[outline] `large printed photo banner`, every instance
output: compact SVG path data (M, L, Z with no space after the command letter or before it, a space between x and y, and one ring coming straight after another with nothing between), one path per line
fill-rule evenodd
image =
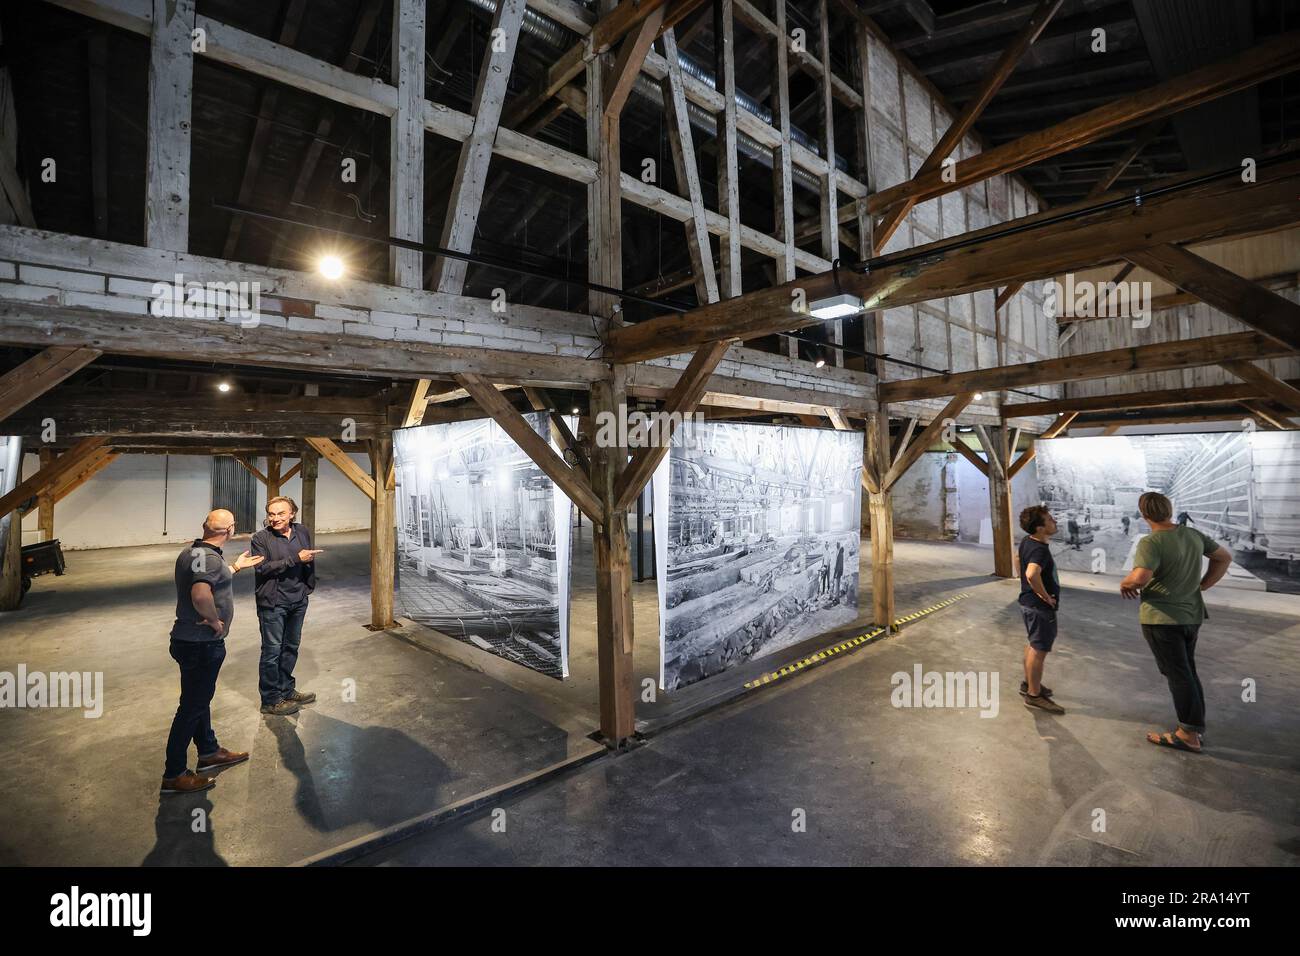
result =
M679 430L654 482L657 573L660 606L661 686L670 690L694 683L742 662L775 652L826 631L852 623L857 617L859 526L863 435L859 432L753 424L687 421Z
M1235 559L1224 585L1300 594L1300 437L1294 432L1235 431L1218 433L1068 438L1038 443L1038 494L1056 517L1060 530L1051 545L1059 567L1095 573L1124 574L1131 570L1138 540L1151 531L1136 508L1139 496L1146 491L1160 491L1172 500L1175 520L1204 532L1232 551Z
M452 637L555 678L568 677L568 624L571 506L569 500L492 419L409 427L394 432L399 576L396 598L400 614ZM544 412L524 415L536 432L550 439L549 423Z

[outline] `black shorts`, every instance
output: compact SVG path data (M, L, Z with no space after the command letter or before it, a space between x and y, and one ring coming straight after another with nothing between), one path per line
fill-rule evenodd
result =
M1035 649L1044 652L1050 652L1057 635L1057 618L1055 610L1022 606L1020 608L1027 631L1029 645Z

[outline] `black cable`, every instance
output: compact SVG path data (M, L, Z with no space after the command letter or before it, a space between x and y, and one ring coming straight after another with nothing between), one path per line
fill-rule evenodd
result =
M302 221L234 204L224 203L214 200L213 207L234 214L258 218L342 236L347 238L451 258L515 273L583 287L591 291L621 298L657 308L682 313L689 311L689 307L659 301L628 291L561 275L537 268L524 266L517 262L486 255L447 249L434 245L388 236L371 236Z

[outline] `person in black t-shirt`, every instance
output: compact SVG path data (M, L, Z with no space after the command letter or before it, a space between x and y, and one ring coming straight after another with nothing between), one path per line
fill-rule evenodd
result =
M1027 706L1056 714L1064 714L1064 709L1053 700L1051 690L1040 683L1047 654L1051 651L1057 634L1057 611L1060 589L1055 563L1047 540L1057 531L1057 524L1047 507L1040 505L1025 509L1018 518L1022 529L1026 534L1019 546L1021 592L1018 600L1028 636L1024 657L1025 680L1021 683L1021 693Z

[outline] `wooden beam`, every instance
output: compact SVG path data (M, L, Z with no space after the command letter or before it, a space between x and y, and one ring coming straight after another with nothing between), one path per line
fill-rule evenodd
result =
M1261 395L1289 409L1296 414L1300 414L1300 390L1248 361L1228 361L1220 364L1225 370L1259 391Z
M1296 430L1297 426L1282 416L1276 413L1259 401L1241 402L1242 406L1254 416L1280 430Z
M500 0L489 31L490 42L485 47L470 112L474 118L472 133L462 142L448 209L443 224L440 246L459 252L470 252L478 223L488 171L512 68L525 6L524 0ZM434 263L435 287L440 291L459 294L463 291L468 265L464 260L438 257ZM497 36L502 37L503 49L498 50Z
M873 623L892 632L895 628L894 559L894 543L892 496L885 473L892 471L889 460L889 422L887 413L878 411L868 414L866 422L864 473L872 472L874 489L869 491L868 505L872 555L871 565L872 585Z
M623 39L610 74L605 80L603 95L603 106L606 115L620 115L656 38L662 31L664 16L664 7L655 10ZM680 65L674 56L669 59L670 71L675 64L680 72Z
M718 302L719 292L708 235L703 196L682 79L682 73L674 33L671 29L664 31L661 40L669 72L662 88L666 111L666 122L678 189L690 202L692 214L686 224L686 243L699 302Z
M308 444L301 452L300 462L302 479L299 500L299 512L298 521L308 528L314 539L316 528L317 481L319 474L319 453Z
M728 349L729 343L714 343L698 350L674 387L661 414L667 425L667 434L660 433L659 441L636 449L628 466L622 473L617 484L614 505L616 513L621 513L631 506L641 492L668 451L677 425L697 408L711 374Z
M0 421L4 420L72 375L102 355L99 350L88 348L62 347L49 347L0 376Z
M775 222L774 235L781 243L779 254L775 259L778 284L795 282L795 237L793 188L791 151L793 147L790 115L788 54L790 42L787 31L785 2L777 2L775 6L775 32L776 56L772 64L772 110L773 124L779 133L780 141L773 151L773 190L775 201ZM799 355L797 340L790 338L785 340L786 354L794 359Z
M247 457L237 454L233 454L232 457L241 465L257 480L265 487L268 483L268 477L250 461Z
M965 458L984 476L988 478L990 471L989 464L982 458L966 443L958 437L952 444L953 448Z
M107 438L96 436L81 439L63 454L14 487L10 492L0 497L0 519L30 499L55 486L84 462L86 458L106 443Z
M944 428L954 423L956 418L974 399L974 391L963 391L955 395L914 441L906 448L902 450L898 458L890 465L881 482L882 491L889 491L910 466L917 460L924 451L937 441Z
M547 413L551 428L552 439L564 453L573 455L574 460L573 464L584 473L590 473L590 464L581 445L573 434L563 413L548 393L544 389L525 386L524 393L534 410Z
M1045 430L1040 437L1044 439L1050 439L1058 437L1066 431L1077 417L1078 412L1063 412L1052 425Z
M42 542L48 542L54 540L54 507L56 500L53 488L49 488L38 497L38 523ZM41 447L38 452L39 468L44 469L55 459L54 450L47 447Z
M991 525L994 557L994 574L1000 577L1009 578L1014 576L1012 504L1010 460L1013 451L1007 444L1007 427L994 428L991 442L984 426L979 426L978 430L990 460L989 481Z
M913 180L940 170L945 160L957 147L1060 7L1064 0L1042 0L983 80L979 88L965 104L960 115L949 126L915 174ZM917 201L914 197L909 196L883 215L873 232L874 255L884 246Z
M609 50L611 46L655 11L665 6L666 0L622 0L613 10L599 19L587 35L554 61L543 77L525 90L505 114L501 124L515 129L582 72L587 63Z
M1222 403L1262 397L1265 393L1258 387L1247 384L1170 389L1123 393L1010 404L1004 404L1001 409L1003 419L1029 417L1073 411L1077 412L1104 411Z
M87 482L119 457L119 452L105 448L101 448L87 457L84 464L64 478L51 493L53 503L57 504L79 487Z
M1294 31L1268 39L1243 52L1162 83L956 163L952 170L936 170L873 194L868 200L868 208L877 214L909 199L919 203L997 175L1005 174L1135 126L1141 125L1256 85L1300 68L1300 32ZM850 220L852 209L841 212L841 222Z
M1095 212L1096 202L1083 202L1018 220L1014 232L1002 224L880 258L867 273L845 269L804 277L677 315L662 316L609 332L607 359L626 362L639 361L689 350L703 342L725 338L747 338L806 327L822 321L809 312L792 313L791 302L800 289L809 305L842 292L861 297L868 311L965 293L1110 262L1146 247L1171 242L1188 242L1278 227L1300 220L1295 194L1300 177L1300 160L1290 159L1260 165L1257 183L1243 184L1234 176L1198 182L1190 175L1161 182L1167 190L1147 196L1141 205L1123 204Z
M342 472L360 491L373 501L375 497L376 489L373 477L365 473L360 466L331 439L324 437L306 437L304 440Z
M528 456L595 524L601 524L605 519L603 508L586 478L566 464L551 447L548 441L536 432L528 421L486 380L476 375L466 374L455 376L457 383L464 387L484 411L491 416Z
M188 250L191 152L191 114L193 75L192 33L195 28L195 0L152 0L152 31L148 77L147 149L145 179L145 245L151 248L183 253Z
M1139 250L1127 256L1131 262L1161 277L1223 312L1262 332L1290 350L1300 350L1300 306L1267 289L1185 249L1170 244Z
M981 370L884 383L880 386L882 401L899 402L941 397L966 389L985 391L1086 380L1138 372L1162 371L1216 364L1229 360L1266 358L1289 354L1270 338L1258 332L1244 332L1103 351Z
M733 0L716 0L713 6L714 21L715 76L723 99L723 111L718 114L716 130L718 211L727 220L727 228L719 240L720 294L727 299L742 294L742 264L737 133Z
M281 487L295 476L299 474L302 469L302 461L300 460L296 464L287 471L283 472L280 476L280 482Z
M371 631L394 627L394 600L396 547L395 524L395 496L392 488L387 487L386 476L391 469L394 460L393 439L388 436L370 440L372 473L370 477L377 491L371 500L370 541Z
M401 427L409 427L421 424L429 402L428 394L431 383L429 379L419 379L412 387L411 394L407 404L406 410L402 418Z
M919 420L918 418L912 417L908 421L901 434L893 457L893 462L897 463L907 449Z
M618 748L635 733L636 688L634 666L634 624L631 591L631 561L626 514L616 506L617 489L626 463L628 450L625 446L595 443L592 450L592 486L602 511L609 517L593 530L597 617L596 630L600 716L600 731L607 746ZM614 367L610 379L593 384L590 403L593 417L604 415L618 416L626 403L624 369Z
M393 0L392 32L390 49L391 71L396 83L396 109L389 121L390 146L389 211L388 234L401 239L423 243L425 158L424 142L425 34L426 4L421 0ZM423 288L422 252L390 246L389 261L392 283L403 288Z

